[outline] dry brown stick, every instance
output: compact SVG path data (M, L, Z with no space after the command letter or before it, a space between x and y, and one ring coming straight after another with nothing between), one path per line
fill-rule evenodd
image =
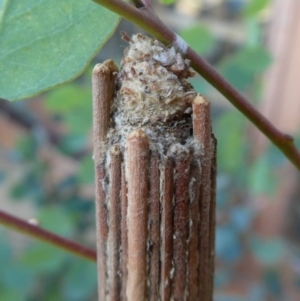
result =
M105 150L105 145L107 132L109 124L111 105L113 101L115 80L115 72L118 72L118 68L112 60L108 60L101 64L97 64L94 68L92 74L92 82L93 104L93 129L94 151L94 157L95 163L101 162L104 158L103 154Z
M108 214L106 200L106 194L104 186L105 177L106 175L104 163L103 163L96 167L96 215L97 223L96 221L97 235L97 256L98 278L99 300L105 300L106 292L106 275L107 271L106 258L106 244L108 236L108 223L107 225Z
M210 109L210 103L205 98L199 95L193 100L193 130L194 140L201 146L201 164L202 168L201 173L201 177L202 181L201 190L200 219L200 245L199 253L200 251L199 268L199 295L202 301L207 301L211 298L208 295L209 279L208 275L210 271L209 264L210 266L209 235L210 207L211 191L211 132Z
M210 296L210 297L209 301L213 301L214 276L214 269L215 263L214 265L215 257L215 238L216 216L216 186L217 164L216 152L217 148L217 142L216 138L212 135L212 149L213 153L212 153L211 176L211 197L210 220L210 229L209 233L210 241L210 259L209 288L209 292L208 296Z
M100 300L105 300L106 292L106 275L107 271L106 260L106 245L108 233L108 227L107 222L108 216L106 200L106 194L104 184L106 174L105 167L104 157L106 136L109 123L110 107L113 99L114 73L118 69L112 60L104 62L103 64L98 64L94 67L92 75L93 108L93 130L94 152L96 187L96 215L97 237L97 253L98 275L98 282L99 296Z
M178 301L185 300L187 279L187 245L188 235L189 213L189 186L190 174L189 176L190 168L190 156L186 154L185 158L181 158L179 154L175 161L175 185L174 230L173 253L174 270L173 291L173 300Z
M171 295L171 272L172 268L173 246L173 188L174 190L173 177L174 163L172 159L168 158L161 174L162 189L161 187L162 195L162 204L161 227L162 227L161 234L162 239L161 254L161 260L162 264L161 269L161 301L170 301Z
M127 187L125 175L125 169L124 165L122 165L121 174L121 216L122 214L121 223L121 227L122 255L122 281L121 285L122 285L121 291L122 301L126 301L127 300L126 295L126 290L128 271L127 273L128 255L128 249L127 228L127 210L128 206L127 191Z
M121 168L122 158L119 146L114 145L110 150L110 157L111 157L109 169L110 177L110 181L109 218L109 222L108 224L109 230L107 247L108 265L108 280L109 278L108 289L109 294L108 301L117 301L121 300L120 291L121 286L120 271L120 261L119 259L121 247L121 228L120 224L121 220Z
M200 162L194 161L191 168L190 185L190 210L189 214L190 218L189 248L189 253L188 270L189 268L188 281L189 284L188 289L188 301L193 301L197 300L198 296L198 285L199 281L198 276L199 256L199 252L198 248L199 240L200 215L199 208L199 199L201 182L200 167Z
M126 171L126 176L128 184L128 217L127 221L128 225L128 273L127 288L126 292L128 301L141 301L146 300L146 289L147 263L146 259L147 253L146 247L147 237L147 213L148 191L148 160L149 144L148 139L144 132L141 129L133 131L128 137L127 142L127 147L126 162L127 166Z
M149 254L150 252L149 260L150 264L149 271L149 301L155 301L159 300L160 268L160 182L159 161L159 157L156 155L152 155L150 163L150 195L149 218L149 243L150 247Z

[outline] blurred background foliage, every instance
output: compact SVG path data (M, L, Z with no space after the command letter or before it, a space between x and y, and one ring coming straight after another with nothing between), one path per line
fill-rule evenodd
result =
M0 181L1 209L26 219L35 218L41 227L95 248L92 143L91 136L92 116L90 76L93 64L109 58L119 61L126 45L120 38L120 30L124 30L129 34L140 31L131 24L122 21L115 34L98 54L84 74L75 80L28 100L11 103L0 100ZM259 207L265 198L270 202L279 194L282 172L287 163L283 156L272 146L267 145L261 152L255 150L255 132L244 117L234 109L209 85L199 75L190 80L197 91L205 95L211 100L214 132L218 140L217 218L216 249L215 301L294 300L300 285L299 269L292 269L291 265L299 265L298 249L278 231L276 221L271 235L262 236L259 220L273 219ZM262 74L275 62L266 46L267 28L272 18L270 12L271 0L161 0L154 3L158 14L172 27L199 53L218 69L225 78L257 104L263 100L265 82ZM68 254L53 247L1 228L0 243L0 301L50 301L58 300L83 301L96 300L96 268L95 264ZM299 240L299 222L294 227L293 216L297 221L299 209L286 205L282 211L292 207L289 220L294 240ZM297 200L297 192L288 199Z

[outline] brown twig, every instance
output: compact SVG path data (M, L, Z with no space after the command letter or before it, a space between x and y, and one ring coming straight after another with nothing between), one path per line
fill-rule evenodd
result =
M13 216L0 210L0 224L12 229L16 230L21 233L23 233L57 247L65 250L73 254L87 259L92 261L96 261L96 253L95 251L77 243L67 239L59 236L53 233L39 227L35 225L29 224L28 222Z
M220 92L241 112L263 133L269 138L272 143L276 145L295 166L300 170L300 153L295 146L293 142L293 138L281 132L271 123L239 92L228 82L211 66L192 49L189 46L186 52L186 57L191 60L192 67ZM165 44L174 44L178 36L153 14L149 13L149 10L139 9L123 1L115 0L92 0L95 2L118 14L119 15L132 22Z
M121 218L121 224L122 226L121 230L122 252L122 273L121 294L123 297L123 301L127 300L126 294L126 290L128 274L127 268L128 260L128 243L127 222L127 211L128 207L127 190L127 186L125 174L125 169L124 165L122 165L121 174L121 213L122 217Z
M199 258L199 252L194 251L198 249L199 241L200 217L199 207L201 179L200 161L194 161L191 166L190 187L190 210L189 214L190 218L190 222L189 251L188 250L189 255L188 268L189 268L188 281L189 284L188 289L188 301L192 301L197 300L199 295L198 288L199 278L198 274Z
M94 67L92 75L92 82L93 104L93 128L94 150L94 158L96 165L103 160L103 153L105 149L106 136L109 125L110 112L113 99L115 74L119 70L115 64L112 60L108 60L101 64L98 64Z
M216 138L212 135L212 151L211 174L211 196L210 200L211 200L209 233L209 245L210 255L209 253L210 259L209 257L210 262L209 264L210 270L208 276L209 278L208 283L209 281L208 296L213 297L214 273L215 268L214 270L215 263L214 265L215 257L215 237L216 219L215 214L216 216L216 189L217 167L217 153L216 155L217 147L217 142ZM207 301L212 301L212 299L211 299Z
M146 261L147 253L146 247L147 237L147 223L148 181L148 139L142 130L136 130L131 133L127 140L127 149L126 160L128 165L127 168L128 196L128 215L127 219L128 227L128 272L127 288L126 292L128 301L137 301L146 300L147 263Z
M202 164L201 177L202 182L201 185L200 219L200 262L199 293L203 298L203 300L208 301L208 295L209 279L208 275L210 272L210 245L209 240L211 201L211 132L210 109L210 103L202 96L198 95L193 102L193 130L194 140L201 146L201 160Z
M150 185L149 189L150 193L149 208L149 245L151 251L149 255L149 260L150 264L149 271L149 290L151 293L149 297L149 301L155 301L159 300L159 293L160 257L160 182L159 161L159 157L152 154L150 162Z
M92 76L93 108L93 127L94 153L96 188L96 214L97 236L98 273L98 282L99 296L101 300L105 300L106 290L107 258L107 253L108 225L108 216L105 183L106 172L104 158L103 153L104 155L106 144L106 136L109 124L110 107L112 103L114 90L114 73L117 69L113 61L109 60L101 64L97 64L94 68Z
M172 159L168 158L165 164L164 168L162 172L162 182L163 180L162 189L162 238L161 259L162 263L161 272L161 301L169 301L171 297L171 272L172 268L173 248L173 217L174 213L173 208L173 191L174 187L173 178L174 163Z
M190 155L185 154L184 158L179 153L175 160L175 191L174 217L174 228L173 253L174 269L173 292L173 297L175 301L184 300L187 292L186 288L187 280L187 264L188 260L187 255L188 228L189 222L189 192L190 170Z
M110 200L109 198L110 206L110 213L108 227L109 229L107 253L108 259L108 277L110 280L108 286L109 291L110 301L120 301L121 275L120 259L121 241L121 205L120 207L121 199L121 166L122 158L120 150L118 146L113 146L110 151L110 182L111 187L110 190Z

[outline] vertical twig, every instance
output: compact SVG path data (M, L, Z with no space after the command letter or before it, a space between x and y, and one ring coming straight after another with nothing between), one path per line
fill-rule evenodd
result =
M124 165L122 165L121 174L121 212L122 218L121 216L121 221L122 229L121 227L122 252L122 256L121 260L122 264L122 280L121 287L122 285L121 291L122 301L126 301L127 299L126 294L126 290L128 274L127 266L128 262L128 246L127 219L127 211L128 207L127 190L127 186L125 173L125 169Z
M113 101L114 93L115 77L115 73L118 72L118 68L112 60L107 60L102 64L98 64L94 67L92 75L92 82L93 104L93 129L94 151L94 158L96 165L104 159L103 155L105 150L105 143L107 139L106 137L109 125L110 114L111 106Z
M118 146L113 146L110 150L110 165L109 169L110 173L110 185L109 214L110 212L108 227L109 225L109 230L107 247L108 265L108 277L110 281L108 285L109 295L109 301L119 301L121 297L120 294L121 283L120 282L121 271L120 266L120 261L119 257L121 248L121 226L120 228L121 216L121 162L122 158L120 150Z
M126 173L128 185L128 216L127 220L128 226L128 266L127 295L127 299L131 301L139 301L146 300L146 279L147 264L146 260L147 252L146 248L147 238L147 213L148 191L148 146L148 139L142 130L136 130L129 135L127 141L127 152L126 156L127 168Z
M168 158L164 166L162 173L162 180L161 178L162 186L162 232L162 237L161 260L162 264L161 271L161 301L169 301L171 297L171 272L172 268L173 248L173 217L174 213L173 208L173 188L174 190L173 177L174 163L172 158Z
M189 213L189 184L190 178L189 174L190 164L190 155L185 153L183 159L181 154L176 154L175 165L175 191L174 224L174 231L173 250L174 272L173 297L175 301L185 300L187 277L187 252L188 250L187 245L188 235Z
M98 282L99 296L100 300L105 300L106 292L106 275L107 271L106 260L106 245L108 234L108 227L107 222L108 216L106 198L105 183L104 183L106 174L105 167L105 160L104 156L105 152L105 148L106 136L109 124L110 107L113 100L114 88L114 74L117 70L117 68L113 61L109 60L102 64L98 64L94 67L92 75L93 108L93 128L94 154L96 185L96 213L97 235L97 253L98 275Z
M199 284L199 294L204 301L208 301L210 299L208 289L210 285L208 284L210 277L208 277L210 270L210 242L209 238L210 224L210 212L211 190L211 131L210 108L210 103L205 98L199 95L193 100L193 130L194 140L200 144L202 153L201 156L202 169L201 176L202 181L201 188L200 219L200 245Z
M200 162L195 160L192 164L191 168L190 185L190 210L189 214L190 218L190 225L189 248L189 258L188 267L189 271L188 280L189 285L188 288L188 301L195 301L198 297L199 299L198 286L199 281L198 276L199 254L198 250L199 238L200 216L199 208L200 192L201 179Z
M211 198L210 221L210 228L209 232L210 242L210 261L209 268L210 266L209 279L209 283L208 296L210 297L209 301L213 300L214 273L215 262L215 235L216 219L215 214L216 216L216 189L217 167L217 153L216 155L217 147L217 142L216 138L212 135L212 152L211 175Z
M160 261L160 184L159 159L158 155L152 154L150 164L150 188L149 221L149 273L149 301L155 301L159 300Z

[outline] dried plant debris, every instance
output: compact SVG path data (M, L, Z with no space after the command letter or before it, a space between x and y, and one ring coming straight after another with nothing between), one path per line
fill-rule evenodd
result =
M126 39L130 45L125 51L124 57L121 63L121 69L117 76L116 80L115 97L112 109L112 123L109 138L113 143L124 140L132 130L139 128L143 129L151 140L159 143L161 139L164 139L164 145L159 145L159 151L165 152L168 146L177 142L182 145L191 144L192 137L191 104L196 95L196 93L186 79L194 75L194 73L190 68L190 61L182 57L180 53L177 53L173 47L167 47L158 41L140 34L136 34L130 40L126 35Z

